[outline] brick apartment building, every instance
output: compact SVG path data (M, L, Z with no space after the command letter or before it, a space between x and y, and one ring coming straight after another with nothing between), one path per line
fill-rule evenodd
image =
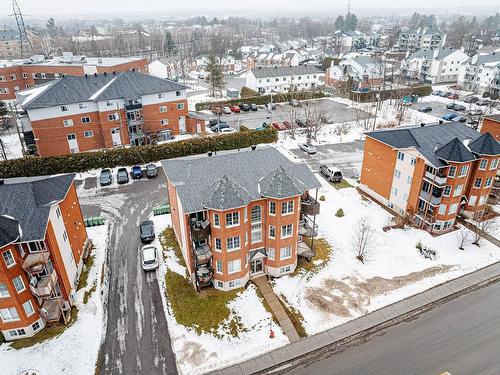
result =
M63 56L46 59L40 55L36 55L29 59L15 60L0 60L0 100L16 100L16 91L19 91L31 88L38 84L42 84L55 79L63 77L67 75L80 76L106 73L111 74L130 70L134 70L139 72L148 73L148 62L147 58L139 57L104 57L100 58L94 57L78 56L65 52Z
M132 71L128 71L115 74L98 74L80 77L68 76L27 91L18 93L18 99L21 106L27 113L28 122L22 126L32 130L40 156L56 155L102 149L125 145L140 145L170 139L172 135L189 132L194 133L204 131L204 124L197 120L189 121L186 87L175 82Z
M480 130L482 134L483 133L489 133L498 141L500 141L500 115L496 114L498 115L493 115L485 116Z
M360 188L374 199L400 215L407 213L414 215L415 223L429 231L438 233L450 230L455 222L457 215L462 214L470 217L476 212L483 210L487 202L498 168L500 153L500 145L489 133L481 134L462 123L446 123L375 131L367 133L362 167Z
M57 322L67 323L74 300L77 285L82 267L82 256L86 246L90 247L74 183L74 174L68 174L55 177L12 179L3 181L0 185L0 330L7 340L11 340L33 336L45 327L46 323Z
M318 233L314 218L319 212L320 206L311 191L320 187L320 183L305 164L295 164L273 148L252 150L226 153L214 156L189 157L162 161L167 178L168 193L172 209L172 223L193 283L197 289L212 285L217 289L226 291L244 286L250 278L266 274L276 277L291 273L296 269L298 254L310 258L314 255L311 250L303 241L303 236L313 237Z

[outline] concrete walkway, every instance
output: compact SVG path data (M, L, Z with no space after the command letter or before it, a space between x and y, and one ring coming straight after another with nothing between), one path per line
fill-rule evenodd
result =
M296 330L284 309L273 290L269 284L266 276L262 276L252 280L257 287L258 287L267 303L271 309L276 319L286 335L292 343L301 340Z
M376 333L384 329L397 324L405 320L413 318L435 307L492 283L500 280L500 261L491 265L471 273L436 286L428 290L375 311L341 325L312 336L307 337L275 350L233 366L213 372L214 375L242 375L260 373L277 367L284 368L288 366L293 366L293 363L310 354L326 347L331 348L336 346L341 347L347 343L355 341ZM270 287L265 278L263 283Z

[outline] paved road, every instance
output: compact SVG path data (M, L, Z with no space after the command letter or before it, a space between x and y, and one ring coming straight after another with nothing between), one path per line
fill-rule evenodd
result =
M500 362L499 358L500 348L500 283L496 283L440 306L412 321L403 323L383 331L366 342L349 348L338 354L328 353L320 358L307 360L289 371L279 372L283 374L308 375L336 374L377 375L437 375L447 371L454 375L493 375L500 374Z
M111 234L110 274L107 327L106 337L101 349L100 368L102 374L176 374L175 358L171 346L169 334L156 273L144 273L140 265L139 250L141 245L138 233L138 223L149 216L153 207L167 203L167 195L163 173L157 179L136 181L117 187L97 188L97 195L89 194L96 185L96 178L84 180L83 191L80 187L82 210L86 216L102 215L111 219Z
M320 164L334 164L342 171L344 176L348 178L356 178L360 176L362 160L363 159L364 141L358 140L357 141L344 143L321 145L317 146L317 153L312 155L306 153L300 149L295 149L291 150L295 157L301 161L306 163L311 167L313 171L319 171Z

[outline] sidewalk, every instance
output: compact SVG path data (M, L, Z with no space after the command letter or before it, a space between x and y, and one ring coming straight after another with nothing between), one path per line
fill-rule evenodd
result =
M296 330L280 302L268 282L266 276L262 276L252 280L262 293L264 298L271 309L274 315L284 332L291 342L296 342L300 340L300 338Z
M242 375L258 373L294 361L301 357L327 346L336 345L342 345L347 342L362 337L366 334L372 334L397 323L431 309L434 305L444 303L461 295L493 282L500 280L500 261L491 265L471 273L436 286L428 290L375 311L341 325L312 336L307 337L295 342L257 357L221 370L210 373L216 375Z

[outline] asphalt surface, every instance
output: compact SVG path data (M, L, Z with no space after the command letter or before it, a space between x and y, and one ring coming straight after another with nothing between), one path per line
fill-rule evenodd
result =
M418 110L424 107L428 106L432 107L432 112L427 113L440 119L443 115L450 113L455 113L460 116L468 118L471 117L466 113L470 109L474 109L478 108L484 110L485 107L479 107L474 104L466 104L466 111L456 111L452 109L446 109L446 103L436 101L436 102L417 103L413 104L410 108L414 110ZM450 100L448 101L451 103L454 101Z
M308 164L314 172L318 172L321 164L336 165L342 172L345 178L356 178L360 176L364 146L364 141L358 140L357 141L344 143L320 145L316 145L317 153L315 154L308 154L300 149L296 149L290 150L292 153L298 160Z
M499 358L500 348L500 282L466 295L436 308L415 319L387 329L359 344L350 347L339 353L326 353L320 358L308 358L301 364L292 369L279 372L281 374L308 375L336 374L375 375L439 375L446 371L453 375L500 375L500 362Z
M175 357L172 351L169 334L157 277L162 277L155 272L145 273L141 268L139 250L142 245L139 237L138 224L150 215L153 207L166 204L168 199L163 172L159 169L160 174L156 179L132 181L125 185L94 189L97 184L96 178L87 178L79 189L84 216L104 216L111 222L111 232L109 264L110 272L106 337L100 352L99 364L100 374L177 374Z
M276 121L281 123L286 120L291 122L292 118L306 119L305 111L317 111L318 109L326 114L329 122L334 123L338 123L354 121L358 118L363 119L371 117L368 113L350 108L344 104L338 103L328 99L319 99L310 101L301 101L301 107L294 107L287 103L280 103L276 104L276 109L269 113L264 106L259 106L258 110L254 111L226 114L221 114L221 120L226 122L232 127L238 129L240 125L244 125L250 128L256 128L261 127L263 122L272 122Z

